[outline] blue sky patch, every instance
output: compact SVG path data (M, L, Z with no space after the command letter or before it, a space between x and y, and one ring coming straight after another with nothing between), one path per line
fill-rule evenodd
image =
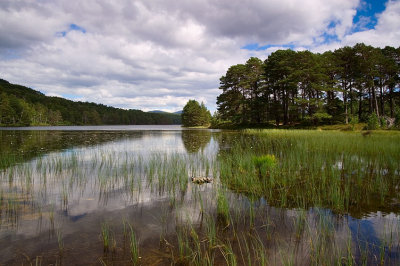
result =
M13 60L22 58L21 56L16 49L4 49L6 50L2 50L0 54L0 58L4 60Z
M354 30L355 32L360 31L371 29L373 29L377 23L377 14L381 13L385 10L387 1L389 0L362 0L357 10L357 12L353 19L353 24L355 25Z
M267 50L268 48L277 47L283 47L289 49L293 49L296 47L292 44L285 44L269 45L265 45L261 46L257 43L251 43L246 45L240 48L243 49L251 51L258 51Z
M74 31L79 31L83 33L86 33L86 29L82 27L75 24L70 24L69 26L69 30L71 31L76 30Z
M318 43L319 45L324 44L326 44L334 42L339 42L339 39L335 32L335 29L338 23L337 21L331 21L328 26L328 29L321 35L317 38L314 38L314 43ZM320 40L322 39L323 41Z
M57 32L56 35L58 37L64 37L66 36L68 32L73 31L77 31L81 32L85 34L86 33L86 29L73 23L69 25L68 30L64 31Z
M63 93L60 95L64 98L66 98L72 100L76 100L81 98L81 96L74 94Z

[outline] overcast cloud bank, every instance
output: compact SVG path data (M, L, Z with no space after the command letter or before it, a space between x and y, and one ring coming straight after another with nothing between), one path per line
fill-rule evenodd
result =
M281 48L304 49L320 52L360 42L379 47L390 46L398 47L400 42L400 1L388 1L383 12L376 14L376 24L366 27L372 18L360 17L357 24L353 22L358 10L369 7L367 2L356 0L325 1L321 0L273 0L269 1L257 0L201 0L105 1L86 0L73 2L64 0L28 0L24 1L2 0L0 6L0 78L37 89L48 95L54 95L82 101L91 101L117 107L148 110L180 111L189 98L204 102L212 111L216 108L215 103L218 93L219 79L231 65L245 62L251 55L264 59L272 52ZM243 47L264 47L258 49Z

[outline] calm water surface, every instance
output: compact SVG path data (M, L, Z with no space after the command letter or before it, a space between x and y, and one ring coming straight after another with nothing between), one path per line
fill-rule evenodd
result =
M263 265L262 252L271 265L295 264L300 265L319 264L324 261L328 264L346 264L351 261L356 263L396 265L399 261L399 213L400 203L397 196L391 196L385 207L370 203L361 210L355 211L339 212L327 205L301 207L285 204L279 205L271 195L254 197L234 189L220 180L221 157L228 153L235 142L245 142L252 149L257 140L246 137L243 132L211 130L184 130L179 126L86 126L82 127L59 127L1 128L0 136L0 265L43 264L86 265L90 264L127 265L132 263L129 240L126 233L129 227L135 232L139 246L140 264L149 265L192 264L196 262L204 250L213 255L212 261L217 265L230 264L227 249L236 255L236 263L243 265L251 261L255 264ZM197 233L201 247L197 251L184 251L179 244L186 229L191 249L195 250ZM212 178L214 182L206 184L193 184L190 177L206 177ZM223 202L227 203L230 223L221 218ZM394 179L394 186L398 185L399 169L390 169ZM217 236L216 243L211 244L210 237L214 223ZM106 249L104 242L104 227L111 241Z

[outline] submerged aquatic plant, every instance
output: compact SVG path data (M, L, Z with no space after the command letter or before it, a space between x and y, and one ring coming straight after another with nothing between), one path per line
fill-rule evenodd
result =
M270 172L270 170L274 168L276 165L276 159L274 155L272 154L266 154L268 155L257 156L253 157L253 161L258 171L258 177L261 178L265 176L269 176Z
M139 243L136 237L136 235L131 225L129 223L130 231L129 237L130 243L130 249L131 261L133 265L138 265L140 257L139 256Z
M276 166L276 157L272 154L266 154L268 155L257 156L253 157L253 161L256 166L256 167L260 168L262 167L268 169L270 169Z
M64 251L64 244L62 231L60 229L58 230L57 231L57 239L59 251L60 255L62 255Z
M218 221L224 226L229 226L230 222L229 204L224 191L219 191L217 197L217 213Z
M112 237L109 224L107 223L102 223L101 226L101 237L103 244L103 248L104 252L108 252L110 245L112 242Z

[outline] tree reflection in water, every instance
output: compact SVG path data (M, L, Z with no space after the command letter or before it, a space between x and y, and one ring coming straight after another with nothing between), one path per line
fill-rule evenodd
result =
M200 150L203 151L204 149L210 141L211 139L211 132L208 130L183 130L182 133L182 139L184 146L188 153L196 153L200 151Z

